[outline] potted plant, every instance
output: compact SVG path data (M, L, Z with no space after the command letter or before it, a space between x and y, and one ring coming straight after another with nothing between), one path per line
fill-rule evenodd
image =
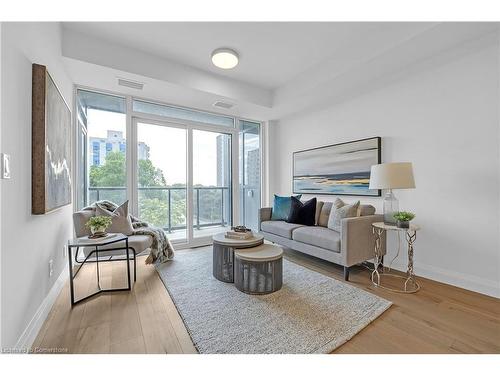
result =
M409 228L409 223L415 216L416 215L411 212L401 211L400 212L396 212L393 216L394 218L397 222L397 227L406 229Z
M111 217L101 216L94 216L89 219L85 225L85 226L89 228L93 236L100 235L104 234L107 228L111 225L112 221Z

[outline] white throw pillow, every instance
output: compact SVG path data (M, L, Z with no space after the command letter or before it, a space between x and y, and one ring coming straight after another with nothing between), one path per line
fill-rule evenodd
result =
M110 233L121 233L127 235L132 235L134 231L130 217L128 213L128 200L111 212L103 208L97 203L95 213L96 216L108 216L112 218L112 224L108 227L106 231Z
M328 221L327 227L338 232L342 231L341 230L341 220L345 218L354 217L358 217L358 209L361 201L358 201L353 204L345 204L341 199L337 198L332 207Z

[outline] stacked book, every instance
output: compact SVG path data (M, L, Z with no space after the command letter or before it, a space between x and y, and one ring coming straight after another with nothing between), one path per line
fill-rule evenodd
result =
M252 231L240 232L239 232L231 230L225 233L225 237L231 239L241 240L245 240L249 239L253 237L253 235Z

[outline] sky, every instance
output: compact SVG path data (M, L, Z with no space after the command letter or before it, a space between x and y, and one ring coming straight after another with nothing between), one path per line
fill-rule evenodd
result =
M138 122L138 142L145 142L150 148L150 159L156 167L162 169L168 185L176 183L186 183L187 166L186 153L187 131L183 129L147 124ZM217 167L216 138L220 133L207 132L195 130L193 134L193 184L217 185ZM88 136L106 138L108 130L122 131L126 138L126 118L124 114L94 110L89 110L88 117Z

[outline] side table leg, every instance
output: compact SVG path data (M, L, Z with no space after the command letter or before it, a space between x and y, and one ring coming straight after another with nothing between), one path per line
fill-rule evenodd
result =
M416 284L413 265L413 260L414 250L413 245L416 239L416 231L407 231L406 234L406 238L408 246L408 260L407 277L404 286L404 290L407 291L407 285L410 280L414 285Z
M375 237L374 260L374 269L371 275L371 279L372 283L378 286L380 285L380 274L378 269L379 269L380 264L382 255L381 252L381 239L383 231L383 229L372 227L372 231ZM376 281L374 280L376 275Z
M74 299L74 292L73 273L72 254L72 247L68 245L68 251L69 271L70 290L71 306L72 306L75 304Z
M98 246L95 247L96 251L96 262L97 276L98 290L101 290L100 277L99 259L99 253Z
M131 290L131 282L130 265L129 252L129 248L128 237L126 240L126 254L127 272L128 286L128 290Z

